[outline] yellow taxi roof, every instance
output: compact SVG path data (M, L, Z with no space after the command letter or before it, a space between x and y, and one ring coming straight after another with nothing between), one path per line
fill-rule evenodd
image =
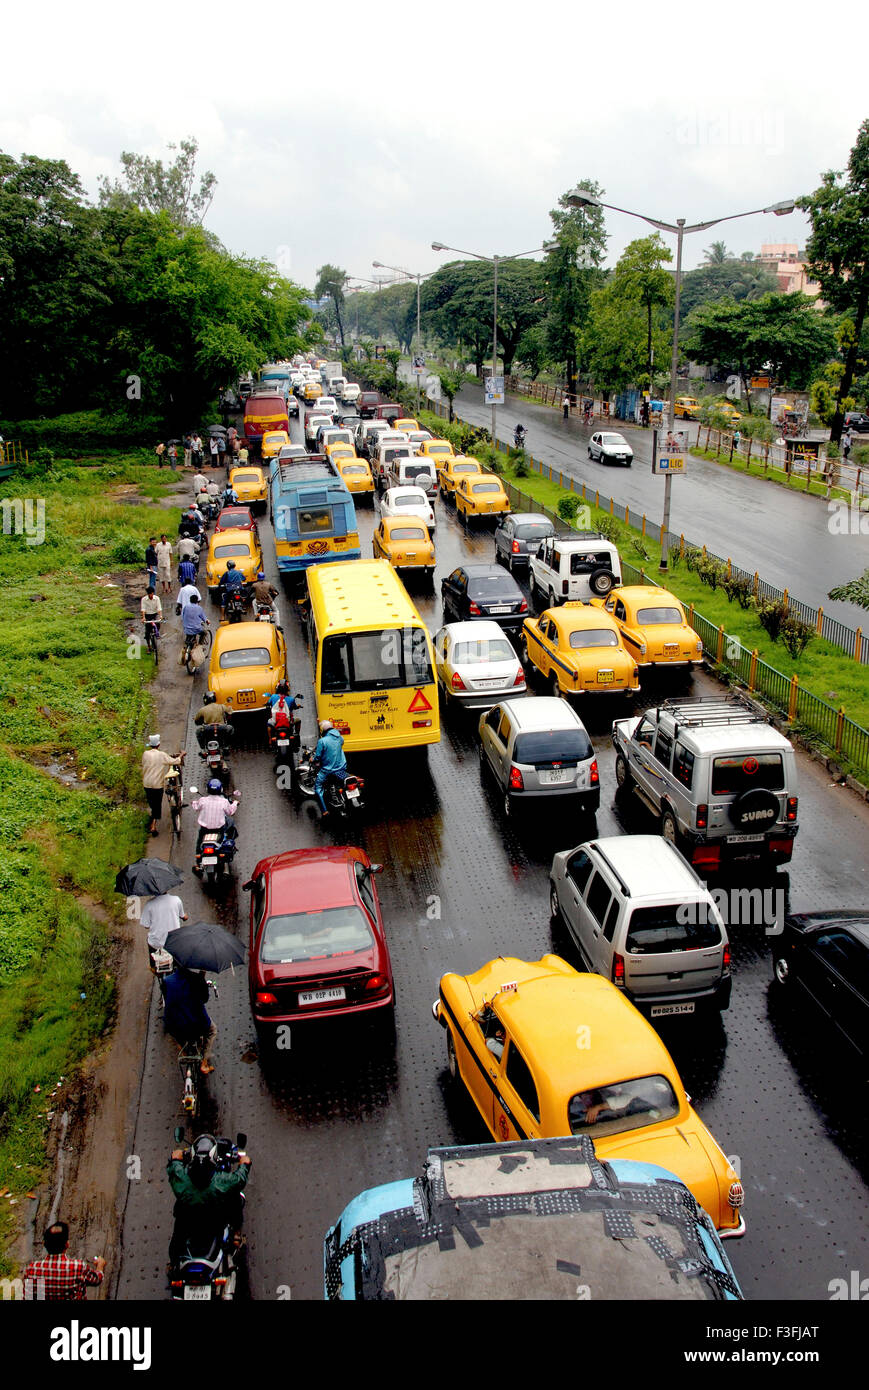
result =
M216 655L228 650L236 650L244 648L267 648L276 655L278 651L277 629L270 623L248 622L222 623L215 630L212 652L212 665Z
M283 430L277 431L268 431L263 434L263 442L273 440L289 441L289 434Z
M406 527L410 525L420 527L425 534L426 538L430 539L427 525L422 519L412 515L406 517L396 516L382 518L381 524L385 533L391 535L392 530L398 527Z
M629 605L638 605L645 602L652 601L659 606L663 603L670 603L682 607L681 601L670 591L653 585L621 586L610 591Z
M409 429L418 430L420 427L418 421L411 417L396 418L393 422L393 428L397 430L405 430Z
M547 610L548 616L554 619L560 628L570 632L594 629L608 628L617 632L619 631L616 621L610 614L595 606L591 606L579 601L570 601L556 608Z

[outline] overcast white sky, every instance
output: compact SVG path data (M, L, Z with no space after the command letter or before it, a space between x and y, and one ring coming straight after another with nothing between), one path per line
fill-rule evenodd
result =
M117 176L122 148L166 158L166 144L194 134L202 162L220 181L206 224L235 252L276 261L292 278L310 287L325 260L371 278L374 258L426 273L450 258L430 251L432 240L487 254L509 254L538 247L551 231L547 210L581 177L596 178L610 202L668 220L699 221L759 207L813 190L823 169L844 167L865 110L861 64L841 48L846 32L852 56L865 48L866 24L855 9L825 10L799 0L785 8L744 3L662 9L628 0L618 5L504 3L474 6L452 0L417 5L390 0L278 6L180 0L136 4L43 2L6 8L0 110L0 149L66 159L95 198L99 175ZM686 242L685 266L699 264L704 247L719 237L737 252L771 241L804 241L806 220L798 213L788 217L757 216L699 234ZM607 212L610 263L629 241L651 230L634 218Z

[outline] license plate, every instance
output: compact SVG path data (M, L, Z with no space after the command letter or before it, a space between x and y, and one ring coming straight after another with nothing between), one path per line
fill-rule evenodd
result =
M676 643L664 643L663 650L665 655L677 655L679 652L679 645Z
M347 799L356 801L360 798L360 793L356 790L352 790L346 792Z
M490 606L488 611L493 614L508 614L511 610L511 605L498 605L496 606Z
M491 689L499 686L502 682L497 678L493 678L489 679L480 679L472 683L474 689Z
M237 694L237 705L253 705L256 700L256 692L253 690L240 690Z
M692 1014L695 1010L695 1004L692 1002L667 1005L655 1005L650 1008L650 1016L657 1017L671 1015Z
M597 674L597 679L599 684L613 683L614 679L614 670L599 670Z
M298 1000L300 1005L318 1004L343 1001L346 997L346 991L342 986L304 992L299 993Z
M765 839L764 834L739 834L737 835L730 835L726 837L726 842L729 844L755 843L762 843Z
M184 1286L183 1301L210 1301L212 1296L212 1291L209 1284L204 1286Z
M565 783L572 781L575 775L573 769L553 769L539 772L540 781L542 785L549 785Z

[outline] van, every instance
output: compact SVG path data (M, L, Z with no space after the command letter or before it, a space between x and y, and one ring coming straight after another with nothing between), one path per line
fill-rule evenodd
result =
M375 417L378 406L380 402L380 394L375 391L366 391L360 393L358 397L357 406L360 417L364 420Z
M406 454L403 450L395 455L389 465L389 479L388 486L398 486L415 485L423 488L432 503L437 499L438 486L432 463L415 455L412 450L412 446L408 444Z
M586 968L612 981L638 1007L651 1018L728 1009L731 993L731 955L727 932L713 896L674 846L657 835L626 835L593 840L554 856L550 873L550 907L553 920L565 923Z
M362 418L356 429L355 438L357 453L373 464L376 458L380 438L387 433L391 433L388 422L382 420Z
M378 404L375 414L376 418L384 419L390 422L402 416L404 408L398 404L394 403L384 403Z
M529 580L532 596L536 593L550 608L569 600L587 602L593 597L603 597L615 586L621 584L620 560L616 546L598 532L572 532L568 534L546 537L529 556Z

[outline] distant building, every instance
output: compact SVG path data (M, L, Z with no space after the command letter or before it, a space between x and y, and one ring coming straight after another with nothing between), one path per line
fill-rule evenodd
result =
M805 265L804 254L796 244L779 243L781 244L762 244L759 255L755 257L755 262L764 265L776 276L780 292L789 293L800 292L814 298L820 294L820 286L808 276Z

